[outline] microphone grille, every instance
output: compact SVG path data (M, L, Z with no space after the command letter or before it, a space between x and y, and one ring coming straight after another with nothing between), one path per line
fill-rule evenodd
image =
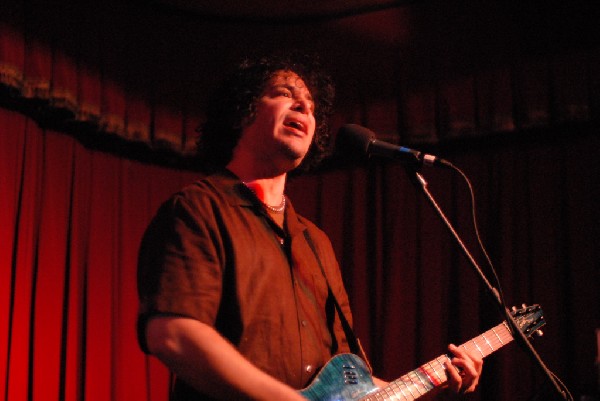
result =
M339 129L335 142L335 149L338 154L347 156L363 158L368 157L368 149L370 145L375 139L375 135L373 131L356 124L346 124Z

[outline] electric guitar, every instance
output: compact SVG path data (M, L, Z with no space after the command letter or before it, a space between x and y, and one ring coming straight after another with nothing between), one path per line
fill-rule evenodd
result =
M354 354L340 354L332 358L323 368L309 386L299 392L310 401L360 401L391 400L414 400L446 382L447 380L444 363L450 359L449 355L442 355L390 383L386 387L379 389L373 382L372 377L364 361ZM481 354L482 359L514 340L506 322L504 322L461 345L459 345L470 352ZM541 307L537 305L526 307L524 304L522 309L517 310L513 309L512 314L520 330L528 337L537 332L542 334L537 330L545 324Z

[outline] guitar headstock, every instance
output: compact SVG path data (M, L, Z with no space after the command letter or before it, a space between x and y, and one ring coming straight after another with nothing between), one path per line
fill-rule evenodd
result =
M511 313L516 323L521 331L525 336L530 337L534 334L541 336L543 333L539 329L546 324L545 320L543 316L543 312L540 305L535 305L527 306L523 304L520 310L513 306Z

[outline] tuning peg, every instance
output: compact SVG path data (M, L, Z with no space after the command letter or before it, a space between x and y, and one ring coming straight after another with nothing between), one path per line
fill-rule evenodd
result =
M537 330L533 333L537 336L535 337L542 337L544 334L545 333L541 330Z
M511 310L514 312L517 311L517 307L516 306L512 306Z
M527 307L527 306L524 302L522 305L523 310L524 309L528 308Z

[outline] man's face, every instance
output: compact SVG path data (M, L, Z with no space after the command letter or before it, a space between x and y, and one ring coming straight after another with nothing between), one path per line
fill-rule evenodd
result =
M273 76L266 86L262 95L258 100L255 119L249 124L244 127L239 146L244 146L252 151L258 159L274 163L292 163L292 168L298 166L307 153L314 137L315 129L314 105L311 94L303 80L295 73L288 71L280 71Z

